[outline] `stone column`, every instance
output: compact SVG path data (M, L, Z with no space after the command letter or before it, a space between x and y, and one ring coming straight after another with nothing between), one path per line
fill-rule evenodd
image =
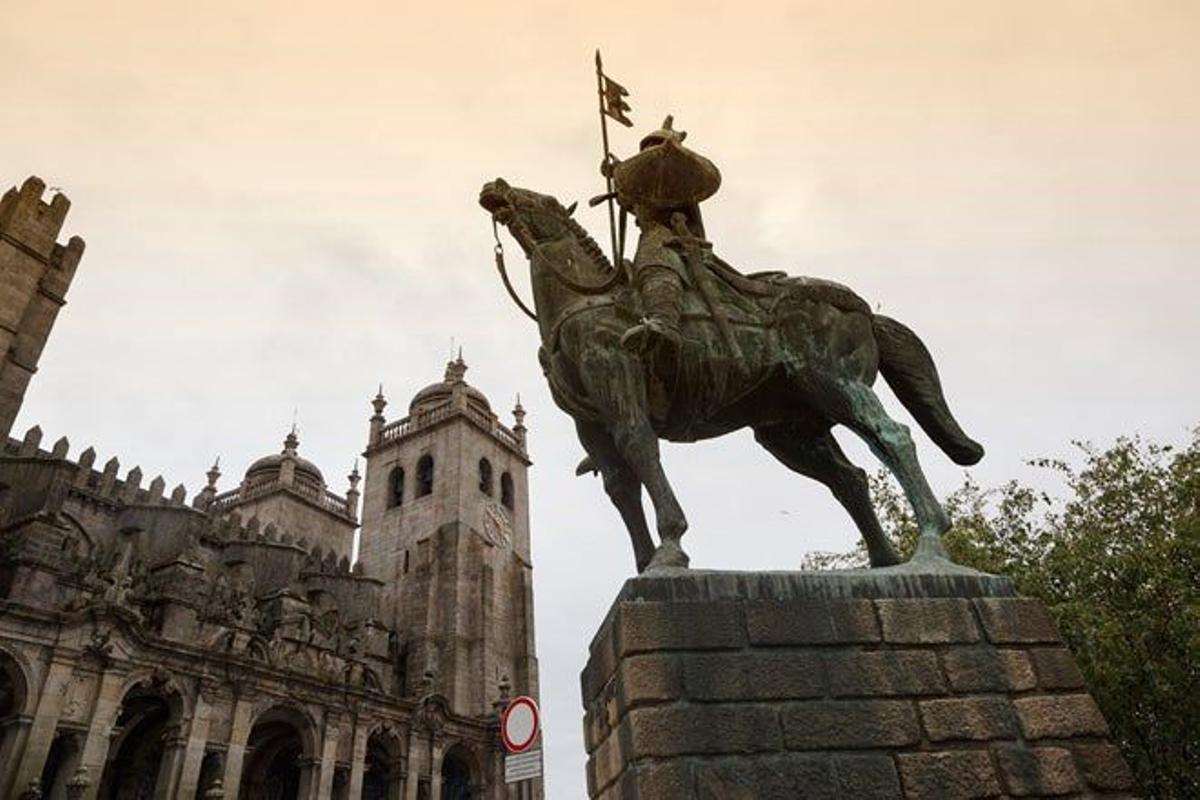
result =
M417 800L420 778L419 759L419 742L420 738L414 730L409 733L409 745L407 761L407 772L405 780L405 791L404 796L405 800Z
M106 671L102 675L96 701L93 707L91 718L80 761L81 766L85 768L90 781L82 796L82 800L95 800L102 779L113 727L116 721L122 701L122 689L126 676L124 672Z
M319 787L320 759L313 757L299 759L300 773L299 787L297 794L298 800L316 800Z
M442 774L442 762L444 746L444 741L440 734L435 733L431 736L430 751L431 787L430 797L440 800L441 796Z
M360 719L354 723L351 751L351 766L348 789L349 800L360 800L362 793L362 786L365 763L365 757L367 748L369 724Z
M317 800L330 800L331 796L338 747L341 730L341 721L336 713L327 710L325 716L324 734L319 759L319 772L315 796Z
M25 746L11 782L7 787L0 785L5 797L14 796L24 789L31 780L40 777L48 752L54 738L67 687L74 669L75 657L55 652L52 658L47 676L41 688L37 707L25 741Z
M178 796L177 791L178 782L186 752L187 736L183 731L190 727L190 719L181 724L164 731L164 747L163 754L160 764L154 795L155 800L170 800Z
M194 797L199 779L207 741L212 707L212 702L215 698L216 687L201 683L196 696L193 715L188 732L177 784L178 790L176 797L189 798Z
M245 753L251 727L253 710L253 702L245 696L240 696L234 701L231 719L231 731L226 753L224 775L222 781L226 794L236 797L239 791Z

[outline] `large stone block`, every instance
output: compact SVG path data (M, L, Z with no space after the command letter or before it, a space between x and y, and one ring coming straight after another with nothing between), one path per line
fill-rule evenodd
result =
M831 601L815 599L782 602L768 601L757 601L746 604L746 614L749 638L752 645L786 645L791 646L825 644L865 643L878 642L880 638L879 628L872 602L865 600L849 600Z
M1029 657L1024 651L1001 649L983 645L971 647L957 647L944 650L940 655L951 687L955 692L998 692L1025 691L1035 688L1036 678Z
M833 757L833 766L838 798L854 798L858 800L892 800L903 797L894 759L889 754L841 754Z
M752 652L697 654L684 660L684 686L689 699L702 701L741 701L782 700L822 696L825 692L821 659L817 654L806 653Z
M1060 639L1055 623L1048 609L1038 601L1026 598L982 598L974 601L988 639L997 644L1050 643L1058 643Z
M906 797L935 800L967 800L996 797L1003 794L988 752L975 750L955 750L937 752L902 753L896 756Z
M1024 736L1029 739L1041 739L1045 738L1064 739L1081 736L1108 736L1108 727L1099 709L1090 695L1082 694L1023 697L1014 701Z
M720 754L781 750L780 726L775 709L768 706L755 704L717 704L677 705L633 709L625 718L629 741L629 756L659 758L693 754Z
M1085 686L1083 677L1072 655L1066 648L1054 647L1031 649L1029 654L1037 675L1038 685L1045 689L1079 689Z
M882 626L884 640L889 643L908 644L930 644L974 642L980 638L978 629L968 601L963 599L899 599L895 600L880 600L877 604Z
M937 742L957 740L978 740L1015 738L1017 730L1015 718L1008 699L1003 697L974 697L970 698L937 699L922 701L919 705L923 725L930 741Z
M705 800L792 800L799 797L810 798L837 798L838 794L830 758L824 755L768 756L748 758L724 758L698 764L695 769L696 797Z
M914 704L910 701L886 700L846 700L842 701L823 701L789 704L781 711L785 743L789 749L804 750L887 748L916 744L921 738Z
M938 666L936 653L925 650L881 650L873 651L851 650L826 655L831 694L839 697L874 696L933 695L946 693L946 685Z

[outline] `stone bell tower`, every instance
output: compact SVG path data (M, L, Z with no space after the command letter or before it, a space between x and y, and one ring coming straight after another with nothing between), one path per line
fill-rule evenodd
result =
M46 184L37 177L29 177L20 188L9 189L0 199L0 438L6 437L20 408L24 395L73 278L84 249L84 241L73 236L64 247L56 241L71 203L64 194L55 194L49 202L42 202Z
M463 380L467 368L460 355L447 365L444 379L417 392L404 418L388 423L382 390L374 400L368 441L359 558L368 573L385 581L384 621L398 628L406 670L406 693L419 695L435 693L445 696L454 712L466 715L487 715L507 684L514 693L537 695L538 681L534 644L527 471L529 465L522 408L517 403L513 428L501 424L484 395Z

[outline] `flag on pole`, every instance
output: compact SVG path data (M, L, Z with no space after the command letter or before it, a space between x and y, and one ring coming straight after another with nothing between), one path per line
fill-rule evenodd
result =
M633 123L625 114L631 110L630 106L624 99L629 93L625 88L601 72L602 86L602 109L604 114L627 127L632 127Z

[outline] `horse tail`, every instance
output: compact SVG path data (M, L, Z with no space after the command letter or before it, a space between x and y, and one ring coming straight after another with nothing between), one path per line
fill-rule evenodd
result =
M900 322L885 316L875 315L871 318L880 355L880 372L903 405L935 443L957 464L968 465L978 462L984 454L983 447L967 436L954 418L946 402L934 362L928 350L914 332Z

